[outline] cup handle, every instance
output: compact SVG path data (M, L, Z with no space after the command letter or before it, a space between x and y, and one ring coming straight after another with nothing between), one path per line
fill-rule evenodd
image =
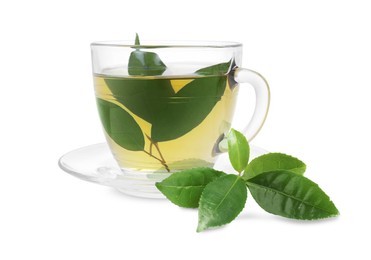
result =
M258 133L262 127L265 121L269 109L270 99L270 93L269 86L267 82L262 75L254 71L248 69L240 68L236 68L234 71L234 78L237 83L248 83L254 88L256 99L254 112L252 117L250 121L246 127L242 131L248 140L251 141Z

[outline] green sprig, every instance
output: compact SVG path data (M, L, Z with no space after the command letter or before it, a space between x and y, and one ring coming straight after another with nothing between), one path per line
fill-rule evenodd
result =
M156 183L156 187L171 201L175 204L182 207L198 207L199 218L197 232L227 224L234 220L240 214L246 203L248 189L255 200L265 211L283 217L304 220L314 220L337 216L339 211L326 193L314 182L303 176L306 166L303 162L296 158L282 153L269 153L256 158L248 164L250 151L248 142L242 133L232 129L227 137L229 158L233 167L239 175L225 173L209 168L197 168L175 173L161 182Z

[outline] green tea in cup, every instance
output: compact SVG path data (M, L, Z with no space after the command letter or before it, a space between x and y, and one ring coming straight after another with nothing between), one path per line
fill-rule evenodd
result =
M224 139L232 124L234 111L241 82L248 82L254 87L256 95L256 103L254 115L245 121L250 122L244 130L248 139L252 139L260 129L265 119L269 104L269 90L265 80L258 74L250 70L240 68L242 49L242 45L238 43L224 42L151 42L140 45L138 37L135 42L96 42L91 44L95 90L98 110L108 144L115 159L122 170L123 179L128 180L128 189L136 191L134 195L151 197L148 186L153 190L153 184L174 172L195 167L212 167L221 152L225 152Z

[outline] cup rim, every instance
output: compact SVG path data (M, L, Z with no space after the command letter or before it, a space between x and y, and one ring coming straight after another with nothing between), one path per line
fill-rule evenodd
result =
M145 49L168 48L231 48L242 47L242 43L230 41L204 41L182 40L183 41L175 40L174 41L170 40L163 41L157 40L144 41L139 45L133 44L133 41L125 40L111 40L109 41L95 41L90 44L91 47L119 47L136 48Z

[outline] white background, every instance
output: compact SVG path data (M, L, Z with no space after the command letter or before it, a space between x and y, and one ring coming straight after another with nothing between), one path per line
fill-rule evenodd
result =
M202 259L233 259L239 257L258 259L370 259L369 243L370 239L370 148L371 28L371 9L367 1L287 1L204 1L198 0L176 1L39 1L14 0L0 2L0 83L1 89L0 110L1 120L0 149L1 153L0 188L0 259ZM250 196L244 210L234 222L224 228L196 234L197 211L181 209L164 200L148 200L125 196L110 188L82 181L67 174L58 168L57 161L62 154L80 147L104 141L96 111L93 91L89 43L96 40L133 39L136 31L145 39L237 40L244 44L243 66L262 72L270 83L272 96L270 113L263 129L253 143L266 149L296 155L308 164L306 176L317 182L331 197L341 212L339 218L316 222L299 222L270 215L259 209Z

